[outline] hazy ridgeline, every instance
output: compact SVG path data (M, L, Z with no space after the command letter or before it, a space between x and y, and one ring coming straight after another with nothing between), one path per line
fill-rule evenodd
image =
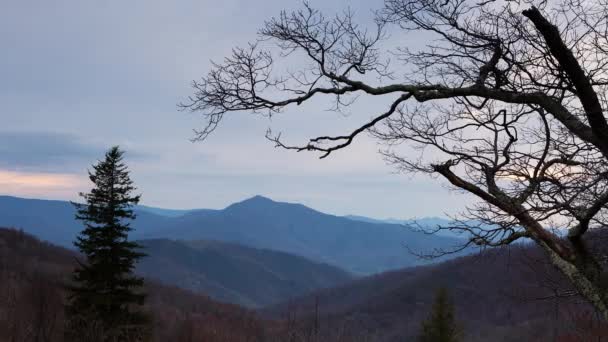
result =
M462 240L453 236L430 236L413 230L403 225L380 222L367 222L323 213L300 204L279 202L260 196L256 196L233 204L221 210L202 209L185 212L177 216L163 216L144 208L135 208L138 217L132 224L134 230L129 235L131 239L215 240L262 249L270 249L300 256L316 262L326 263L343 269L354 274L367 275L392 269L429 263L431 261L421 259L408 251L425 252L437 249L449 249L462 244ZM73 248L72 242L83 227L74 218L74 208L69 202L28 199L0 195L0 226L18 227L44 240L69 248ZM445 260L452 255L432 261ZM427 228L432 229L435 223L431 223ZM458 255L476 250L470 249Z

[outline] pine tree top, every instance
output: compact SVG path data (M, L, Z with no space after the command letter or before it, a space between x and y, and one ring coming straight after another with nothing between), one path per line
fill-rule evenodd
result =
M449 294L446 288L440 287L437 291L430 315L423 323L419 340L421 342L456 342L460 341L460 330L457 325L454 313L454 305L450 299Z

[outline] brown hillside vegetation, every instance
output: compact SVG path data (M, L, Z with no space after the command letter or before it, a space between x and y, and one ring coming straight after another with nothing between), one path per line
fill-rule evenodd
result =
M488 341L562 341L596 342L608 341L608 325L600 320L593 309L579 296L575 293L564 278L550 263L538 248L527 245L514 245L509 247L484 251L481 256L476 255L463 257L432 266L410 268L360 279L346 285L314 293L267 309L265 313L274 318L288 318L303 329L308 329L315 324L319 325L320 335L331 335L337 331L345 330L374 337L373 341L413 341L420 330L420 323L428 314L434 300L434 295L438 287L447 287L456 307L456 317L465 332L465 341L475 342ZM595 247L605 248L608 238L604 231L593 235Z
M420 322L428 315L436 288L445 285L456 305L456 317L465 334L464 341L521 341L595 342L608 341L608 327L599 321L590 306L572 293L571 289L537 249L522 245L484 252L484 257L464 257L434 266L405 269L361 279L340 287L319 291L267 310L268 319L259 318L255 313L235 305L219 303L205 296L147 281L148 302L147 309L154 318L154 341L199 342L364 342L413 341L420 330ZM0 342L58 342L63 340L63 296L62 285L68 278L76 259L73 252L40 241L20 231L0 228ZM598 246L605 246L605 240L597 238Z
M19 230L0 228L0 342L63 342L64 312L64 295L63 286L68 279L75 264L77 255L71 251L39 240ZM146 279L146 290L148 295L146 308L153 318L153 342L299 342L310 341L317 336L312 329L304 330L287 322L259 319L255 312L233 304L220 303L205 296L182 289L165 285ZM364 336L359 336L357 332L343 331L335 341L370 341Z
M8 229L0 229L0 341L13 342L49 342L62 341L64 293L62 287L76 262L76 256L73 252L40 241L20 231ZM147 310L152 313L154 321L154 341L192 342L197 341L237 342L264 341L264 334L272 326L269 322L258 320L252 312L234 305L218 303L204 296L152 282L147 282L146 289L148 296Z

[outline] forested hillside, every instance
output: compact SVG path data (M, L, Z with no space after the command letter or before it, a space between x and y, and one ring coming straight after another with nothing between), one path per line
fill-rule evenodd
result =
M207 295L217 300L233 303L252 308L270 305L314 290L336 286L354 279L352 275L336 267L315 262L286 253L259 249L215 241L176 241L165 239L139 240L148 255L138 264L137 272L149 278Z
M40 241L22 232L8 229L0 229L0 341L15 342L63 342L64 314L64 286L76 262L76 256L73 252ZM147 281L145 291L149 294L146 309L153 317L154 341L162 342L171 341L181 342L208 341L212 342L243 341L262 341L264 332L273 330L273 322L259 320L253 312L234 305L220 303L205 296L174 287L167 286L151 281Z
M531 245L514 245L506 248L487 250L478 255L467 256L430 266L423 266L384 273L360 279L346 285L318 292L265 309L266 317L279 318L291 317L301 324L302 329L307 329L313 321L320 321L323 333L332 336L336 331L345 330L376 336L379 341L413 341L419 332L421 322L429 312L436 290L441 287L447 288L455 303L456 317L465 333L465 341L477 342L488 341L608 341L608 325L601 321L591 306L573 290L566 279L560 274L539 249ZM589 237L596 251L605 254L608 238L607 231L597 231Z
M235 305L223 304L199 294L147 280L148 303L146 307L154 319L154 341L198 342L259 341L277 342L282 341L306 342L311 341L357 341L380 342L411 340L418 334L421 322L429 312L436 288L442 286L447 288L456 305L456 318L465 333L465 341L550 341L571 342L604 341L608 327L599 321L590 306L573 294L570 287L537 250L527 246L514 246L509 249L486 251L483 257L469 256L435 265L399 270L356 280L346 285L324 290L265 309L262 315ZM0 229L0 336L0 340L19 342L41 341L60 342L62 337L64 292L62 288L75 264L76 253L42 242L22 232L9 229Z

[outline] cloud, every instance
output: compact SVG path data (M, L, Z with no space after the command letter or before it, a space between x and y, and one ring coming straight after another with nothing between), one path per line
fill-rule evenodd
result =
M0 172L4 172L0 190L14 194L50 198L71 198L76 192L76 181L86 178L86 171L111 145L118 144L127 151L126 159L135 182L148 204L171 207L221 207L253 194L264 194L280 200L302 202L329 212L404 217L426 214L441 214L443 207L461 206L462 200L450 197L439 184L396 176L378 154L376 141L366 136L357 138L351 147L322 160L316 155L275 149L264 137L267 127L282 133L287 143L300 144L317 135L344 134L387 108L383 98L362 100L349 109L349 116L325 111L331 105L324 97L289 109L268 121L245 112L227 116L221 128L204 143L190 144L191 130L203 124L199 115L177 111L176 104L191 94L190 82L206 73L210 66L209 60L221 61L235 45L242 45L252 40L263 22L283 9L302 8L301 0L268 0L257 2L240 0L202 1L182 0L171 2L156 0L81 2L62 0L33 3L27 0L14 2L0 12L0 39L3 43L0 90L0 99L4 112L0 134ZM382 0L349 0L333 1L311 0L311 4L330 14L351 6L362 21L371 20L370 10L381 8Z
M0 184L4 186L26 187L41 188L61 188L71 186L80 181L72 175L66 174L33 173L24 173L0 170Z
M69 174L43 173L16 172L14 171L0 170L0 187L3 193L20 196L46 198L54 198L58 197L65 198L74 198L77 193L82 190L86 181L85 177L81 177Z
M24 172L65 173L83 172L90 165L103 156L107 147L89 143L76 135L54 132L0 131L0 169ZM130 152L129 158L141 159L146 155L136 152Z

